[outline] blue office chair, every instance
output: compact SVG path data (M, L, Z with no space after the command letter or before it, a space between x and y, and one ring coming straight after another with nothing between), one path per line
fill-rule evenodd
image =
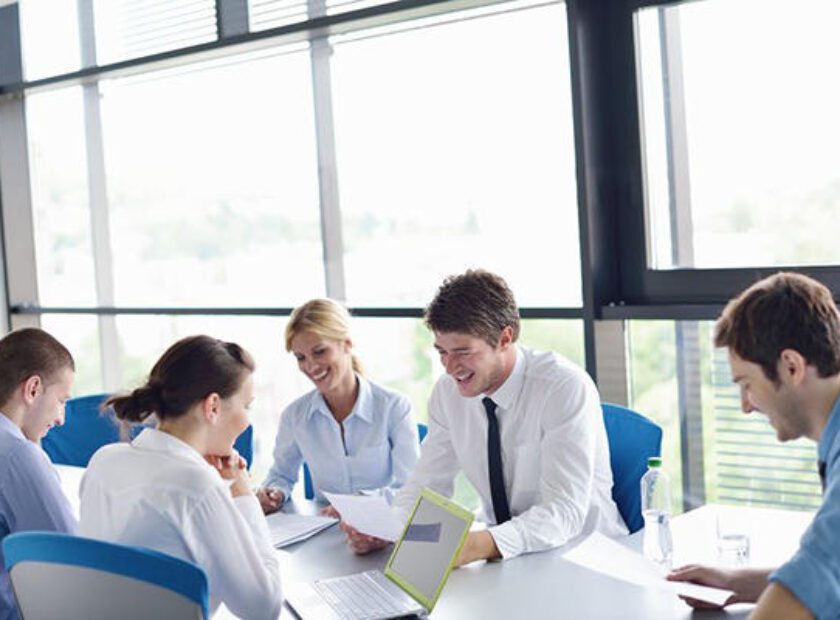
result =
M65 406L65 422L63 426L54 428L41 440L41 446L54 463L82 467L86 467L93 454L102 446L120 441L120 423L115 417L112 410L101 413L101 405L111 394L104 393L68 399ZM236 439L235 448L246 459L249 469L253 458L253 429L251 425ZM134 424L129 427L129 439L133 439L146 427L142 424Z
M103 393L69 399L65 406L65 421L63 426L54 428L42 439L41 446L54 463L85 467L94 453L104 445L120 441L120 423L116 420L112 411L101 415L100 407L110 395ZM136 429L132 429L135 436L143 429L139 424Z
M253 426L249 425L237 438L234 444L234 447L237 451L247 462L248 469L250 469L253 459L254 447Z
M614 483L612 491L612 496L623 519L632 533L642 528L644 524L641 509L640 481L647 469L648 457L661 455L662 428L638 413L618 405L603 403L602 410L609 444L610 460Z
M204 571L194 564L156 551L52 532L22 532L7 536L2 543L5 567L8 572L22 620L39 620L50 618L73 620L113 618L144 620L151 618L178 618L204 620L208 615L208 582Z
M304 489L305 498L310 500L315 498L314 486L308 466L304 461L303 465ZM426 424L418 423L418 436L421 444L428 432L428 427Z

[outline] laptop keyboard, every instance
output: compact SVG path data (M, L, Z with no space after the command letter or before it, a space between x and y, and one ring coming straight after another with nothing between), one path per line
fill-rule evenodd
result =
M369 571L342 577L317 581L311 585L331 606L341 618L361 620L376 617L396 617L413 613L417 608L417 604L406 595L405 600L395 597L377 582L388 578L378 571Z

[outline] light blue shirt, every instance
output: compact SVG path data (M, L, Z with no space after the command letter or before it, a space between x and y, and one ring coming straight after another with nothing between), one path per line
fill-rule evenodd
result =
M343 422L344 435L319 391L313 390L290 404L282 414L274 448L274 463L263 485L279 488L288 499L304 460L308 464L317 496L323 498L322 492L348 493L381 489L387 495L404 484L415 468L419 455L418 434L408 399L401 394L377 385L357 375L359 390L353 410Z
M800 542L800 546L794 557L772 574L769 579L785 585L796 597L818 619L840 619L840 398L833 408L818 445L818 459L826 464L825 489L822 504Z
M11 533L30 530L43 530L76 533L77 523L68 500L62 492L58 475L47 456L39 446L25 437L20 428L0 412L0 541ZM4 558L0 546L0 620L17 619L18 615L9 577L4 567Z

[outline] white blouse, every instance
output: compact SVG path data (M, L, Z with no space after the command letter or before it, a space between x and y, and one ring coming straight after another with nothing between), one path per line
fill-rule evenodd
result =
M277 618L283 603L278 560L271 544L266 522L255 496L232 497L227 482L190 446L173 436L154 429L146 429L130 444L111 444L100 449L92 457L81 484L80 535L108 541L149 548L193 562L202 568L208 576L211 615L223 601L231 613L244 618Z

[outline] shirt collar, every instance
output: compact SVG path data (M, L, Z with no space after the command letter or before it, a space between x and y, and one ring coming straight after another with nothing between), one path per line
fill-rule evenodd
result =
M9 418L4 414L0 413L0 431L8 433L15 437L22 439L26 439L21 429Z
M362 375L355 374L359 389L357 397L352 410L348 417L357 417L368 422L372 422L372 402L373 396L370 384ZM332 418L333 416L321 392L315 389L307 414L307 418L311 418L314 414L319 412Z
M831 453L840 451L840 446L837 441L840 430L840 396L835 402L818 444L818 460L829 463L835 459L837 455Z
M145 450L170 454L177 456L186 460L191 460L206 466L211 467L195 449L177 437L154 428L146 428L130 443L133 447Z
M517 345L515 348L516 358L514 366L509 376L505 381L490 397L496 404L498 408L507 411L511 411L524 383L525 359ZM479 398L484 398L484 394Z

